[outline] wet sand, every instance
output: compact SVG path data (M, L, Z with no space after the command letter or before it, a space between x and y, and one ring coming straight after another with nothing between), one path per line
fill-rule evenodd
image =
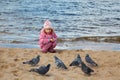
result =
M11 48L0 48L0 80L120 80L120 51L107 51L103 50L99 51L99 50L94 51L90 50L57 50L57 52L55 53L51 53L43 54L38 48L34 49L29 49ZM83 73L79 67L70 67L69 65L74 58L75 58L77 54L80 54L83 61L86 63L84 58L86 53L90 54L91 57L97 62L99 66L98 67L94 67L88 66L91 67L95 72L90 76L88 76ZM42 65L46 65L49 63L52 65L49 72L44 76L42 76L38 74L33 72L29 72L30 69L32 68L36 68ZM40 61L38 65L39 66L33 67L29 65L25 65L21 63L34 57L39 54L41 56ZM65 70L57 69L54 63L54 59L53 57L54 55L58 56L66 65L68 68L68 70Z

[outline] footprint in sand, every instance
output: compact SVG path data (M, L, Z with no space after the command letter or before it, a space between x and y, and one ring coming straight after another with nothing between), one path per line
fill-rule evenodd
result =
M23 60L26 60L28 58L15 58L14 60L15 62Z
M1 67L0 65L0 70L5 69L6 69L10 66L6 65L2 65Z
M17 64L11 63L9 63L10 67L15 67L16 65Z
M15 70L11 71L14 76L18 76L19 75L18 70Z

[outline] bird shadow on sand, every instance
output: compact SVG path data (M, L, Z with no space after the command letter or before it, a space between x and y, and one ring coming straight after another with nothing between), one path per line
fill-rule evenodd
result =
M87 77L92 77L98 75L95 73L93 73L89 75L87 74L81 74Z
M53 74L49 73L44 75L33 72L31 72L33 75L39 76L48 77L53 76ZM29 72L31 71L27 71Z
M44 75L43 76L49 77L54 75L52 74L46 74Z
M38 74L40 76L46 77L50 77L54 75L49 73L44 75Z

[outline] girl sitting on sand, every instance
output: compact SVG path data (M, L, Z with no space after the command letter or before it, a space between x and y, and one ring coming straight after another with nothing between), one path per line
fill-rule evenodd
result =
M52 52L50 53L54 53L57 52L53 49L56 47L57 41L57 36L54 31L54 29L53 29L50 21L48 20L46 20L44 24L44 26L41 31L40 33L39 42L40 47L43 53Z

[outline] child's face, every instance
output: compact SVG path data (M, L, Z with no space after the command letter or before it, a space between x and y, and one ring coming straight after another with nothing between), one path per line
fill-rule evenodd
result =
M48 35L49 34L52 32L52 29L50 28L46 28L45 31Z

